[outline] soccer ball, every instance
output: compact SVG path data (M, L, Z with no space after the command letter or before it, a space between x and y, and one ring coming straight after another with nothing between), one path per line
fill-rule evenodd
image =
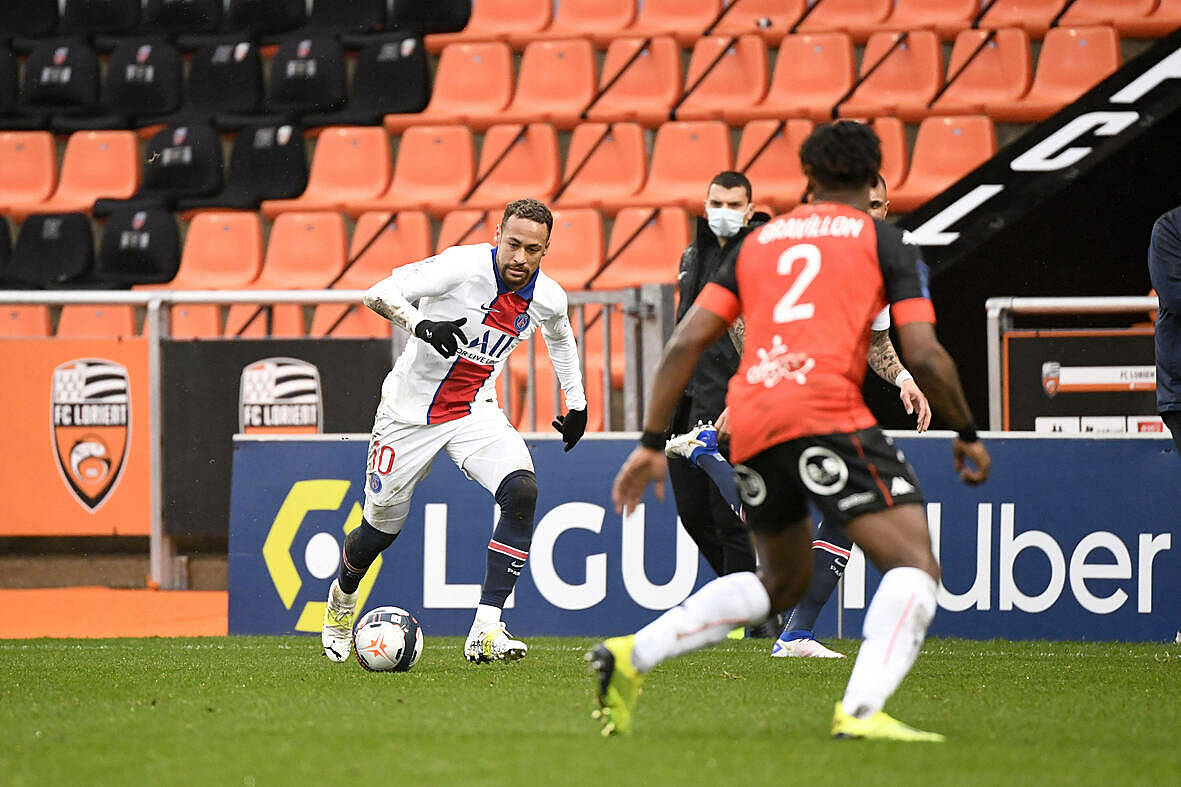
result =
M423 649L423 634L417 620L406 610L393 606L381 606L371 610L360 619L354 631L354 651L361 666L370 671L409 671L417 662Z

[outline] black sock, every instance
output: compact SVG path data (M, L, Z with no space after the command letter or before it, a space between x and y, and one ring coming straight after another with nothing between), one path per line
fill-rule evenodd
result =
M346 536L338 577L338 585L343 592L349 594L355 593L363 577L378 555L397 538L397 534L388 534L373 527L363 518L361 524Z
M536 479L533 471L519 470L508 475L499 486L495 496L502 513L487 548L486 571L480 603L502 608L513 589L527 558L532 536L537 493Z
M805 631L812 632L821 611L831 596L844 571L852 544L839 526L827 527L822 523L813 544L814 565L812 579L806 596L792 612L784 631Z

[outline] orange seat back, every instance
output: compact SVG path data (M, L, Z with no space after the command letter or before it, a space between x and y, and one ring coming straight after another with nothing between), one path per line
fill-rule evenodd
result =
M589 36L618 35L634 21L636 13L636 0L562 0L557 5L553 21L546 32L552 35Z
M557 188L560 180L560 167L557 135L554 127L546 123L534 123L524 127L519 124L507 124L492 126L485 135L477 179L484 179L468 200L468 204L490 208L500 206L522 196L530 196L547 202Z
M677 203L695 210L703 210L706 186L716 174L732 168L729 129L722 121L679 122L668 122L659 128L654 143L648 180L637 199L651 199L653 204Z
M453 43L444 48L440 57L430 100L425 112L428 117L433 114L445 114L494 113L507 107L512 97L513 81L512 53L509 45L501 42Z
M929 117L920 124L912 156L910 170L904 186L889 197L899 211L908 211L929 200L993 156L997 150L993 121L982 114L949 117Z
M459 209L447 213L442 221L436 245L436 254L452 246L459 245L467 245L486 242L491 244L495 229L504 212L495 210Z
M401 136L396 165L389 195L410 204L419 202L458 203L474 183L475 167L472 133L466 126L417 126L407 129Z
M946 90L932 106L932 111L983 113L991 103L1016 101L1028 91L1032 80L1032 60L1028 34L1019 27L990 31L965 29L956 38L948 68L949 85Z
M606 256L612 261L590 285L593 290L610 290L637 286L647 283L672 283L676 281L679 257L690 241L688 216L683 209L674 207L661 208L653 215L651 208L626 208L616 216Z
M57 182L55 143L51 133L44 131L28 131L24 132L0 132L0 209L8 203L38 203L44 201L52 194Z
M582 39L536 41L527 46L522 57L517 88L506 114L520 117L525 122L552 122L564 128L572 127L595 93L595 67L594 52L589 41Z
M1119 68L1121 64L1121 53L1118 35L1113 28L1104 26L1093 27L1053 28L1046 33L1032 86L1029 95L1029 99L1056 101L1064 103L1073 101Z
M798 26L799 32L846 31L858 41L864 41L872 31L883 25L892 11L894 0L824 0L813 5L813 10Z
M933 29L941 38L950 39L969 27L980 10L981 4L980 0L894 0L894 7L883 25L890 30L904 30Z
M996 0L987 7L977 24L979 28L986 29L1010 27L1020 27L1026 30L1032 38L1040 38L1044 36L1051 22L1061 12L1067 0Z
M42 305L23 305L5 304L0 306L0 337L7 338L30 338L47 337L51 335L50 319L48 306Z
M854 47L849 35L841 32L786 35L780 46L766 102L783 108L788 115L805 115L815 120L830 118L831 107L852 87L855 78Z
M51 203L58 199L91 202L99 198L128 198L135 192L139 181L140 161L135 133L130 131L79 131L70 136L64 153L59 184Z
M542 263L543 271L565 289L570 290L582 289L603 263L604 255L604 243L602 217L596 209L556 209L553 214L554 220L549 249Z
M584 123L575 128L570 139L563 181L567 185L557 199L557 205L588 206L599 207L603 201L631 196L639 192L644 183L647 169L647 155L642 127L634 123L613 123L609 129L607 123Z
M773 120L754 120L744 127L736 158L736 167L750 179L753 192L752 197L756 203L770 201L778 212L783 212L799 203L807 185L799 157L800 146L814 128L812 122L804 119L793 119L783 123Z
M895 45L902 33L889 32L875 33L868 40L859 72L865 78L840 109L841 115L857 117L906 114L914 115L924 113L928 102L933 99L944 82L940 44L937 36L933 31L920 30L907 33L904 42Z
M685 80L685 91L691 90L677 109L678 117L721 117L721 113L727 108L751 106L762 100L768 89L768 65L766 45L758 35L748 34L740 37L731 45L732 37L714 36L700 38L695 44Z
M589 120L633 120L649 126L657 125L667 119L669 111L680 96L682 90L680 49L673 37L661 36L651 39L646 49L633 60L632 56L643 46L643 38L623 38L613 41L607 50L599 80L599 90L611 85L586 112Z
M756 32L770 42L778 42L802 16L809 4L807 0L740 0L740 2L731 2L726 13L712 31L712 35L739 35Z
M262 232L258 214L253 212L224 212L210 211L198 213L189 224L178 274L168 286L172 289L231 289L245 287L257 279L262 267Z
M342 217L334 212L290 212L279 215L272 226L264 259L262 273L252 286L256 289L320 289L328 286L344 267L346 246L345 226Z
M129 305L67 305L62 307L56 334L60 338L119 338L132 337L136 335L134 308Z
M887 184L887 192L891 193L905 182L909 166L908 149L905 124L896 117L878 117L871 124L881 143L882 159L880 174Z
M376 198L389 187L392 164L388 135L381 127L336 127L324 128L317 138L307 186L302 198L328 202L341 202Z

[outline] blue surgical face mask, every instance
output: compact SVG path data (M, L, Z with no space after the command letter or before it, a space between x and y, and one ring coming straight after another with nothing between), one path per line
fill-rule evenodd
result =
M729 238L735 236L744 224L745 210L732 209L723 207L715 208L706 207L706 216L710 230L719 238Z

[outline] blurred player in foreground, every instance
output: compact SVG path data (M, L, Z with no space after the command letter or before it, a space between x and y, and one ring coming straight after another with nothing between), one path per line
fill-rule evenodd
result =
M485 582L463 655L472 662L520 659L528 647L508 634L500 613L525 564L531 542L537 489L534 467L526 445L498 405L495 385L510 352L540 327L570 412L554 421L568 451L579 441L587 424L587 408L574 337L567 315L567 296L560 286L538 269L548 246L553 222L550 210L538 200L524 199L508 203L491 245L484 243L452 247L431 258L401 267L366 292L365 305L418 338L409 342L384 382L368 453L363 523L346 536L339 576L331 585L322 630L323 653L334 662L348 658L359 583L378 555L396 539L408 515L414 486L427 475L435 456L443 449L465 474L492 493L502 512L487 548Z
M599 717L605 734L628 732L644 675L664 660L720 641L734 625L764 620L773 610L793 607L807 591L812 571L809 498L828 522L840 523L884 576L865 614L862 645L843 699L835 705L831 731L834 737L940 742L943 736L914 729L885 714L882 707L913 665L935 610L939 569L932 552L918 480L900 452L876 425L860 394L873 317L889 302L905 359L939 415L960 434L952 446L955 467L965 482L975 484L987 479L991 459L978 438L953 362L936 338L925 268L915 248L903 244L901 231L866 214L869 191L881 166L880 141L867 125L848 121L819 126L801 147L801 159L814 200L752 232L678 326L655 372L642 439L614 480L613 498L619 511L636 507L652 480L662 497L665 468L663 428L701 350L716 340L741 313L747 320L743 362L729 389L730 427L739 491L760 559L760 573L740 572L716 579L633 635L606 639L586 655L597 677Z

